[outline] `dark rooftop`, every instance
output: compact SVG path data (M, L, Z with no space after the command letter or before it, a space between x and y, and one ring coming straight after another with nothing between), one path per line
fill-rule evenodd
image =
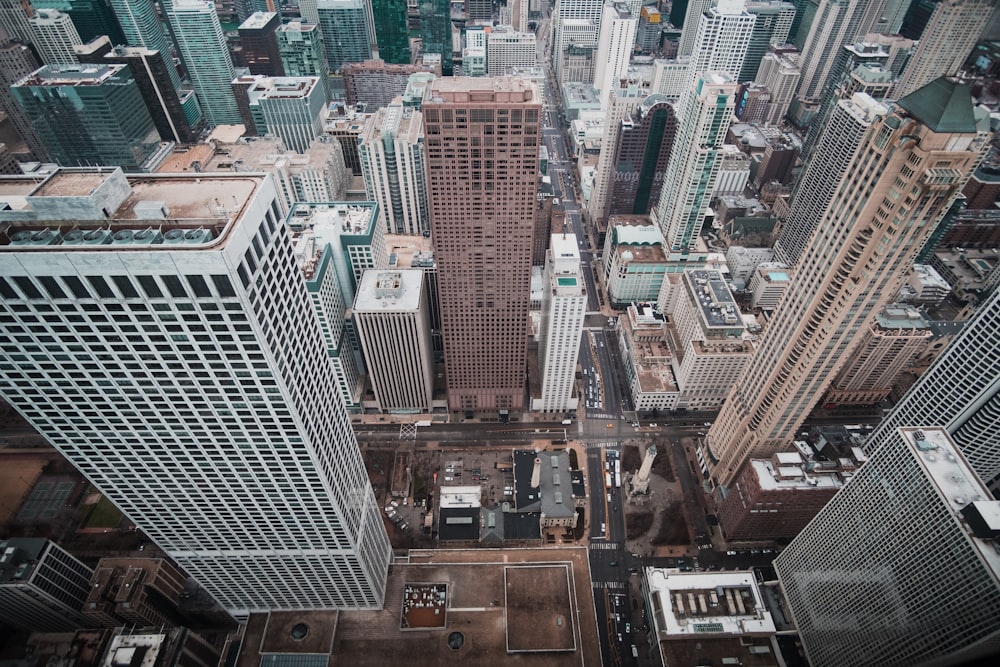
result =
M977 129L970 87L964 84L957 83L942 76L901 99L897 103L915 118L936 132L952 132L975 133Z

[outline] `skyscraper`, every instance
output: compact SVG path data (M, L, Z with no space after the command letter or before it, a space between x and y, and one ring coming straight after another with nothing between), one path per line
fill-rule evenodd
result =
M255 12L246 19L238 28L239 35L245 66L250 69L252 74L260 74L273 77L285 76L284 66L282 61L276 34L276 30L281 24L280 14L274 12Z
M121 45L124 39L121 29L107 0L33 0L33 5L38 8L46 8L57 9L65 14L69 15L83 43L86 43L99 36L108 36L113 45Z
M368 32L367 17L364 0L317 0L317 11L329 70L335 73L344 63L361 62L372 58L371 44L373 40Z
M47 65L11 87L11 91L46 147L51 159L64 166L119 166L129 171L140 171L159 148L159 136L129 67L120 64L78 65Z
M582 272L577 237L573 234L554 234L551 238L546 258L542 304L542 319L538 354L541 377L540 396L532 399L532 409L544 412L562 412L576 410L579 399L574 393L576 368L587 305L587 297Z
M792 283L779 304L751 360L731 392L707 437L709 468L717 484L728 485L748 457L765 458L789 444L795 432L847 359L868 321L898 292L913 259L979 162L989 135L983 115L973 109L969 88L941 78L898 102L897 106L870 126L852 161L853 169L840 180L794 270ZM817 153L816 161L829 158Z
M420 34L423 45L424 61L428 62L427 55L440 55L441 75L450 77L453 73L453 54L452 27L450 9L451 5L450 0L422 0L418 1L420 20Z
M609 197L615 178L616 161L614 157L621 134L621 127L624 119L629 118L647 94L635 85L625 88L619 88L611 92L604 122L604 132L592 192L587 204L591 216L596 219L603 219L607 214Z
M138 46L157 51L162 54L168 68L168 72L175 89L180 88L181 81L172 57L169 42L164 32L163 26L151 0L110 0L111 5L121 27L128 44L132 46Z
M571 45L575 48L595 49L597 45L598 29L604 4L598 0L557 0L552 16L552 56L556 78L562 83L568 82L564 72L564 54Z
M691 56L694 49L700 22L702 15L711 8L714 0L689 0L683 20L683 27L677 53L679 57Z
M324 91L315 77L264 77L254 82L247 91L250 112L253 116L255 127L259 135L272 134L280 138L288 150L301 154L307 152L312 141L323 134L323 122L326 117L326 99Z
M43 538L11 538L0 543L0 619L6 624L31 632L48 632L71 631L87 625L88 621L81 612L89 590L93 570L53 542Z
M39 65L28 45L15 42L0 46L0 109L6 113L17 133L25 142L36 160L47 160L47 149L11 92L9 87L35 71Z
M756 18L743 64L735 79L741 83L755 80L761 61L771 45L779 45L787 43L789 34L795 14L795 6L783 0L750 0L746 5L747 12Z
M16 39L29 44L32 39L32 34L29 19L34 13L33 6L23 0L0 0L0 26L11 39Z
M372 13L374 18L375 36L378 46L378 54L380 59L389 63L410 64L412 59L408 33L407 16L407 0L371 0Z
M427 192L425 142L421 112L405 106L398 101L380 109L369 119L358 142L358 149L368 198L379 203L382 224L387 234L420 234L428 230Z
M887 108L864 93L857 93L850 98L838 102L825 129L820 133L815 151L816 159L810 161L797 185L791 201L790 211L775 244L775 254L778 260L789 265L795 265L802 257L813 233L823 220L826 207L854 163L853 156L866 138L870 127L880 117L887 113Z
M384 271L373 269L364 272L353 306L353 313L377 406L381 412L430 412L432 408L434 371L428 300L423 269L408 269Z
M773 562L809 663L815 667L942 665L974 664L987 656L995 657L1000 637L1000 560L995 547L1000 501L994 500L945 430L935 427L893 428L857 473Z
M507 411L524 409L527 334L532 248L532 221L536 205L541 99L536 84L519 78L439 78L427 90L422 107L426 145L430 222L437 266L449 407L454 411Z
M996 446L996 435L1000 430L1000 366L995 362L1000 356L1000 289L980 306L975 315L890 412L865 443L866 450L873 451L884 444L897 427L912 426L931 420L947 429L980 479L996 492L1000 486L1000 450Z
M199 100L207 125L212 126L241 123L239 111L231 85L235 72L214 4L206 0L173 0L166 9L167 18L177 42L177 46Z
M638 16L633 16L625 3L606 0L602 11L597 51L594 63L594 87L599 90L602 108L606 107L611 92L621 86L622 80L626 78L633 48L638 21Z
M735 82L742 68L750 43L756 20L756 16L747 12L745 6L745 0L719 0L718 4L710 8L701 15L698 22L694 48L688 67L688 86L693 86L701 76L708 72L724 73Z
M658 202L653 212L653 218L663 232L667 252L685 254L701 230L721 163L721 151L734 109L737 86L728 75L718 72L708 72L698 79L695 86L686 92L679 106L679 127Z
M532 32L518 32L506 26L494 26L489 35L486 46L487 52L487 71L490 76L504 76L510 68L525 68L538 66L538 57L536 35Z
M35 16L29 19L32 35L31 43L36 49L42 62L49 65L74 64L78 62L72 47L83 43L69 15L53 9L42 9L36 11Z
M329 100L329 69L322 41L322 32L317 24L304 24L300 22L291 22L278 27L276 32L281 60L286 75L295 77L312 76L318 77Z
M939 2L921 36L915 52L907 64L893 94L904 96L941 76L948 76L956 74L969 56L981 34L996 10L996 3L992 0L944 0Z
M296 261L271 177L251 174L149 175L129 178L117 170L58 171L41 184L24 185L25 207L0 216L14 228L0 249L0 290L7 337L17 330L23 339L0 350L0 394L145 533L235 616L258 609L381 608L391 547L338 389L320 325ZM29 355L27 349L48 345L45 355Z

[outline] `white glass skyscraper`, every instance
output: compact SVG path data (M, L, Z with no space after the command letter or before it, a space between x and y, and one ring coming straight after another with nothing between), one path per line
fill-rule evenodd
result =
M601 20L597 51L594 63L594 87L599 90L602 108L606 108L612 91L620 87L622 81L627 75L638 23L638 16L630 13L627 4L609 1L604 4Z
M172 58L163 26L153 4L153 0L109 0L113 11L130 46L139 46L158 51L162 56L167 65L167 70L175 89L180 87L180 78Z
M59 171L40 184L25 184L18 203L0 219L13 224L0 249L0 393L104 494L234 615L242 616L257 609L381 608L391 549L335 378L317 315L296 260L271 177L260 175L163 175L126 178L120 170Z
M773 562L810 665L814 667L836 667L988 664L976 660L995 655L1000 641L1000 555L995 546L1000 501L994 500L944 429L933 427L893 428L857 473Z
M746 11L745 0L720 0L716 6L712 7L699 17L694 47L688 66L688 85L694 85L698 78L708 72L723 72L735 82L742 68L753 33L756 17Z

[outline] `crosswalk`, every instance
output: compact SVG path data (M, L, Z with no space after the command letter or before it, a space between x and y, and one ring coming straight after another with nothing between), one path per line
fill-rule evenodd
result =
M617 550L621 547L619 544L611 542L605 542L591 542L589 546L590 549L599 550Z
M627 588L627 583L620 581L592 581L592 588L596 590L601 589L623 589Z
M608 449L606 448L617 449L621 443L618 442L587 442L586 445L588 449Z

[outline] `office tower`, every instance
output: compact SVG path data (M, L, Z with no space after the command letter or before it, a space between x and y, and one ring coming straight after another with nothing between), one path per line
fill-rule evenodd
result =
M89 624L80 611L87 597L93 570L54 543L44 538L11 538L0 542L0 621L29 632L55 632L76 630Z
M677 57L685 57L692 56L695 46L701 18L712 6L715 0L689 0L683 20L683 28L680 41L678 45ZM673 23L673 12L671 18Z
M345 163L354 176L363 176L358 147L358 140L368 120L372 114L360 112L349 108L342 117L328 117L328 121L324 129L325 133L336 139L342 147Z
M451 4L449 0L424 0L419 3L420 33L425 61L428 55L439 55L441 66L440 74L444 76L451 76L453 72L453 52L452 27L450 10Z
M364 0L318 0L317 4L322 40L328 65L330 72L336 72L344 63L361 62L372 58L371 41L368 32Z
M82 607L82 614L95 623L107 627L129 624L140 627L149 626L177 625L179 619L177 608L181 601L188 577L171 562L162 558L105 557L99 561L92 579L88 596Z
M946 428L979 478L997 494L1000 477L1000 451L996 446L996 434L1000 428L1000 368L995 361L1000 353L1000 289L980 306L972 318L883 420L865 443L866 450L873 452L891 438L895 429L905 426L914 426L930 419Z
M81 64L116 64L129 65L146 107L162 140L180 143L196 143L198 134L191 126L186 117L182 101L170 78L170 70L175 70L172 64L167 64L160 53L143 47L112 46L105 35L74 49Z
M781 45L787 43L789 34L795 14L795 6L783 0L749 0L746 5L746 11L756 17L743 65L736 78L738 82L744 82L758 80L756 76L762 60L771 45Z
M819 100L829 79L835 61L843 46L853 41L860 35L872 32L886 0L820 0L807 34L801 42L802 54L799 63L802 74L796 96L801 100Z
M46 147L51 159L63 166L118 166L131 171L141 171L159 148L159 136L128 66L113 65L46 65L11 87L11 91Z
M465 0L465 8L470 21L475 21L492 22L492 0Z
M640 103L638 107L618 125L618 136L611 149L612 170L606 205L601 217L605 218L612 215L647 215L658 201L678 129L678 121L673 106L661 95L650 95Z
M901 374L908 369L917 357L925 351L934 334L929 323L918 309L906 304L890 304L881 310L869 324L866 331L857 335L862 338L851 358L833 380L822 401L827 405L873 405L888 397Z
M34 39L29 21L30 17L34 15L34 8L24 0L0 0L0 27L6 34L9 39L30 43Z
M552 56L557 80L562 84L572 81L585 79L578 77L570 77L565 67L565 53L569 48L592 50L597 47L598 29L604 4L597 0L556 0L551 22L552 36Z
M916 51L906 66L893 94L899 96L906 95L939 77L957 74L968 57L994 12L996 4L993 0L943 0L936 7L920 38Z
M378 55L380 59L390 63L409 64L412 59L407 26L407 0L371 0L372 13L374 17L375 35L378 47Z
M257 80L247 90L249 106L257 133L261 135L274 135L282 139L287 150L299 153L305 153L314 139L323 134L323 124L326 114L326 98L318 79L314 77L265 77Z
M322 32L317 24L304 24L300 22L291 22L277 27L276 33L282 65L286 75L295 77L314 76L319 78L327 99L330 100L329 85L329 69L322 41Z
M488 33L480 26L465 30L465 46L463 50L462 71L462 76L485 76L487 71L487 39Z
M255 12L238 27L239 39L245 65L254 74L260 74L273 77L286 76L279 48L276 31L281 24L280 14L274 12Z
M749 336L725 277L720 271L697 269L667 276L662 285L659 298L661 312L671 312L671 327L676 335L667 338L671 351L670 360L679 393L677 408L697 411L718 409L750 357L752 350Z
M11 322L40 344L59 326L58 354L38 359L5 349L0 387L5 398L135 524L233 615L244 616L254 609L381 608L390 548L345 408L338 395L321 327L300 276L271 177L244 173L127 176L119 170L56 172L41 185L25 186L26 207L10 215L29 228L0 248L0 295ZM56 313L43 323L34 312Z
M231 85L235 72L214 4L205 0L173 0L170 6L165 8L167 18L176 39L176 43L192 83L208 126L239 124L241 119Z
M306 203L295 203L286 219L294 234L295 254L306 280L306 286L320 322L328 356L334 368L334 380L343 401L350 411L359 411L361 406L361 381L364 367L361 350L350 313L361 278L367 269L388 269L388 257L384 233L378 222L378 204L371 202L346 203L340 202Z
M1000 636L1000 565L995 547L998 506L945 429L937 427L894 428L855 476L773 562L809 664L816 667L868 665L971 664L995 653Z
M358 148L368 200L379 203L380 223L388 234L422 234L428 230L426 163L424 152L425 139L420 111L402 105L399 99L386 107L379 109L368 121L358 141Z
M705 11L700 17L694 47L688 66L688 86L693 86L701 76L708 72L719 72L724 73L735 82L742 68L753 33L756 17L746 11L745 0L719 0L718 4Z
M528 19L531 2L528 0L508 0L508 5L511 11L510 24L515 30L523 32L528 30Z
M679 106L680 119L676 139L664 178L664 183L652 217L663 233L667 252L685 254L701 230L721 163L721 151L734 109L737 86L725 73L709 72L699 78L695 86L686 93Z
M717 484L729 485L747 458L765 458L789 444L795 432L854 350L859 334L878 311L894 297L909 271L910 263L980 161L988 135L982 114L973 109L969 87L940 79L899 101L895 108L872 123L853 156L851 172L838 183L794 268L793 282L768 325L754 355L707 435L712 475ZM831 160L835 156L817 152L816 161Z
M163 25L153 5L153 0L110 0L111 6L117 18L128 45L145 48L159 52L163 57L168 69L168 73L175 89L181 88L181 80L174 63L169 41L165 35Z
M47 8L56 9L70 17L83 43L87 43L95 38L103 35L108 36L112 43L116 45L124 43L124 36L112 10L107 0L32 0L32 4L38 9Z
M519 32L507 26L495 26L490 33L486 46L487 50L487 71L490 76L501 76L505 74L512 68L529 68L538 66L536 35L532 32Z
M419 269L405 269L386 271L373 269L364 272L353 306L354 319L360 340L377 409L384 413L397 413L430 412L432 408L434 371L429 314L423 270Z
M425 73L434 79L433 67L415 64L389 64L379 60L370 60L360 63L349 63L342 66L341 71L346 92L347 105L365 104L371 110L389 105L396 98L404 95L412 77L419 73Z
M46 160L48 151L21 107L17 102L10 90L12 85L35 71L39 65L30 48L26 44L11 43L0 46L0 110L6 113L18 135L24 140L36 160Z
M776 48L772 48L762 59L756 77L756 81L765 86L771 97L764 122L775 125L780 124L788 111L795 94L801 74L798 64L798 52L784 52Z
M318 10L318 0L299 0L298 5L299 5L300 15L303 22L315 25L319 25Z
M604 3L601 19L597 51L594 62L594 87L600 92L601 106L606 108L611 91L619 88L626 77L635 40L638 17L631 14L625 3L609 0Z
M841 187L848 172L855 165L854 154L867 138L871 126L888 111L885 106L863 93L858 93L837 103L826 128L819 136L814 154L817 158L810 161L793 194L787 219L775 244L775 254L778 260L792 266L796 265L803 256L814 232L825 219L825 209L836 191Z
M53 9L41 9L36 11L35 16L29 19L32 33L31 43L36 49L42 62L47 65L74 64L78 62L73 51L73 47L82 43L79 35L69 16Z
M646 96L646 91L641 91L636 85L625 88L619 88L611 92L604 123L604 131L595 176L595 183L587 205L591 216L595 219L604 219L607 215L610 194L615 180L617 144L621 136L621 127L626 118L630 119L634 111Z
M523 410L532 245L532 228L525 222L533 219L536 203L541 98L535 84L518 78L439 78L428 88L422 107L426 145L430 223L437 265L449 408L456 412Z
M583 278L577 238L575 234L552 234L546 258L542 304L542 318L538 352L541 378L540 396L532 398L532 410L544 412L564 412L576 410L579 399L574 394L576 368L587 305L587 297Z

